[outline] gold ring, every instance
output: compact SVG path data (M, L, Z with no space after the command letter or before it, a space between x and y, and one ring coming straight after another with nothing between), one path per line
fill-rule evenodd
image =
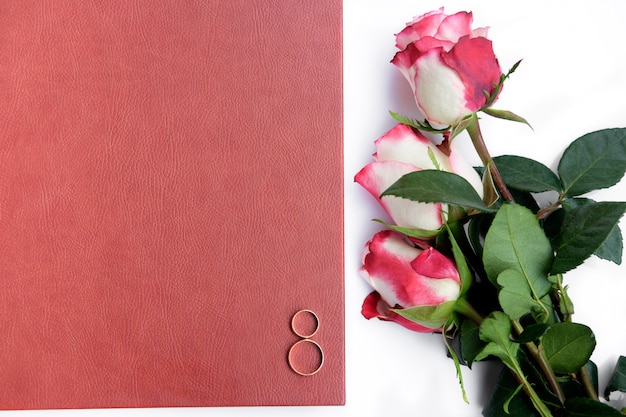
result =
M294 344L290 349L288 355L288 361L291 368L294 372L300 375L305 376L311 376L317 373L322 368L324 361L324 354L322 349L320 345L315 341L308 338L303 338ZM319 364L316 369L310 372L307 372L299 370L294 365L292 359L292 354L297 346L304 343L310 343L314 345L318 349L320 356L320 360Z
M306 339L313 337L319 329L319 318L312 310L304 309L296 312L292 318L291 323L291 327L294 333L300 337ZM303 314L308 314L313 318L315 322L315 326L313 330L310 334L305 334L301 331L298 331L297 328L296 319Z

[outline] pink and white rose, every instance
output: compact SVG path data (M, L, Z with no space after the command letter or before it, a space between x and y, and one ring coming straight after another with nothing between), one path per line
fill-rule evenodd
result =
M453 262L433 248L422 250L411 245L399 234L388 229L377 233L365 246L362 256L363 265L360 270L361 274L375 290L366 297L362 307L362 315L368 319L376 317L382 320L393 321L411 330L422 332L434 332L442 328L431 328L407 319L391 309L404 309L420 306L437 306L449 301L455 301L460 296L461 284L459 274Z
M445 15L442 8L417 17L396 35L396 46L400 49L391 62L399 68L412 87L417 104L428 121L435 124L446 126L455 126L465 117L481 109L486 103L485 91L492 95L502 73L493 49L491 41L487 39L487 28L471 29L473 18L471 12L460 12L453 15Z
M441 228L446 220L447 205L436 203L421 203L394 196L386 196L379 198L382 193L405 174L424 169L436 169L454 173L463 177L475 188L479 195L483 195L482 183L480 177L471 165L461 157L460 153L457 149L454 140L450 145L449 152L445 153L441 150L418 131L404 124L399 124L375 141L376 151L373 155L375 161L369 164L356 174L355 180L376 198L389 215L398 226L429 231L435 231Z

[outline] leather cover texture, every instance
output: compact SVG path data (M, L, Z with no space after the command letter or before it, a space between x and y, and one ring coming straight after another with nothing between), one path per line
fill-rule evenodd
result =
M271 0L19 0L0 3L0 405L1 409L293 405L339 405L344 403L344 344L341 21L341 1ZM287 352L300 338L291 330L291 317L300 309L310 309L319 317L319 329L312 338L324 352L324 366L313 376L300 376L288 366Z

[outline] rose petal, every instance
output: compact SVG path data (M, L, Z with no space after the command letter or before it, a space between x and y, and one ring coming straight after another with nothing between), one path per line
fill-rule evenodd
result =
M366 256L363 268L367 271L369 283L380 295L383 300L390 306L400 306L404 308L426 305L437 305L457 298L460 291L460 280L452 262L433 249L422 251L410 245L397 233L387 230L376 234L369 244L370 253ZM415 267L416 263L420 264L419 269L427 274L418 272Z
M446 40L438 39L434 37L428 36L415 41L412 44L415 48L422 53L434 48L441 48L446 51L449 51L455 44L454 42Z
M472 35L471 36L472 38L479 37L483 37L487 38L488 37L488 33L489 27L484 27L480 28L477 28L472 31Z
M376 198L384 209L398 226L431 230L437 230L443 225L442 210L446 206L439 204L431 204L421 203L398 197L390 196L379 197L383 192L404 175L419 170L414 165L396 161L381 161L368 164L355 176L355 181L365 188L372 196Z
M379 311L378 306L379 302L382 301L379 294L375 290L366 297L362 305L361 314L367 319L376 318L382 315Z
M390 230L384 230L375 234L370 241L367 242L362 252L362 257L361 261L363 265L359 270L360 275L372 286L375 276L370 275L370 269L374 275L379 271L378 266L385 273L389 272L401 274L411 273L413 270L410 263L420 254L421 250L413 246L409 245L396 233ZM388 271L384 263L386 258L390 258L394 261L389 265ZM393 305L400 303L397 301L393 301ZM373 258L368 258L371 253ZM391 297L387 301L392 302ZM390 256L387 255L391 252Z
M368 242L369 252L373 253L377 256L382 254L382 256L389 256L407 266L402 266L403 270L413 270L413 268L409 265L424 251L411 245L399 234L390 230L384 230L375 234L372 239Z
M436 38L453 42L457 42L460 37L471 34L472 33L471 24L473 20L472 12L465 12L463 11L447 17L442 21L435 36Z
M391 61L400 71L408 81L413 91L415 90L415 81L416 69L414 65L415 62L422 54L412 42L403 50L396 53Z
M466 179L473 187L481 198L484 196L482 179L474 168L462 155L462 151L458 150L459 146L457 141L453 141L450 145L450 154L448 158L449 170Z
M367 165L355 175L355 181L362 186L376 198L378 199L383 192L404 175L419 170L416 166L408 163L397 161L377 161Z
M392 321L397 323L412 331L427 333L440 330L441 329L435 329L420 325L409 320L390 310L390 307L381 299L379 294L374 291L367 296L363 303L361 312L364 317L368 319L375 318L385 321Z
M471 113L479 110L486 102L484 91L491 92L498 83L502 73L497 59L494 54L491 41L482 37L472 38L466 36L459 39L458 43L447 53L442 54L442 60L446 66L454 70L458 75L464 86L464 97L465 101L464 105Z
M435 279L450 279L460 284L460 278L457 270L453 262L442 254L433 248L428 249L423 251L414 259L411 262L412 269L417 273L424 276Z
M433 36L437 33L440 23L444 20L447 15L443 14L443 7L438 10L429 12L423 15L414 18L400 33L396 34L396 46L400 49L405 49L407 45L426 36Z
M448 159L434 144L423 135L410 127L400 123L375 141L376 149L375 157L378 161L391 160L396 160L402 162L409 163L421 169L438 169L429 156L428 148L440 165Z
M466 101L467 94L465 86L456 71L446 65L441 59L442 49L432 49L418 58L414 64L415 72L413 83L417 105L429 121L442 125L455 125L464 117L474 111L466 107ZM408 75L409 72L402 71Z
M420 250L411 246L396 233L389 230L385 230L376 234L369 243L370 252L365 258L363 268L367 273L368 282L380 295L388 305L405 307L414 306L412 302L413 296L407 293L407 287L412 287L415 280L420 279L411 266L410 262L420 254Z

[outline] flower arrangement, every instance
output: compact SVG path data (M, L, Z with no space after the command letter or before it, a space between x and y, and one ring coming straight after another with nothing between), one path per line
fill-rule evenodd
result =
M459 377L463 396L462 366L485 360L500 361L502 369L484 416L617 416L625 414L601 400L626 392L626 357L620 357L605 393L598 393L597 368L590 359L596 343L592 329L573 320L574 304L568 293L566 273L582 264L592 255L620 264L622 257L622 238L618 223L626 210L626 202L593 201L586 196L589 192L617 185L626 171L626 129L620 128L591 132L573 141L562 153L556 172L534 160L515 155L491 156L480 129L478 113L527 124L525 119L509 111L494 109L505 82L521 62L503 74L485 28L472 29L472 13L445 14L443 8L417 17L395 36L398 51L392 61L408 81L424 120L413 119L391 112L398 124L375 141L374 160L357 173L354 180L374 196L392 220L384 226L363 248L361 273L374 290L366 297L362 309L363 316L397 323L412 331L441 333ZM467 133L483 165L473 168L465 159L457 143ZM542 204L536 197L545 191L555 195L554 201ZM439 139L437 144L426 135Z

